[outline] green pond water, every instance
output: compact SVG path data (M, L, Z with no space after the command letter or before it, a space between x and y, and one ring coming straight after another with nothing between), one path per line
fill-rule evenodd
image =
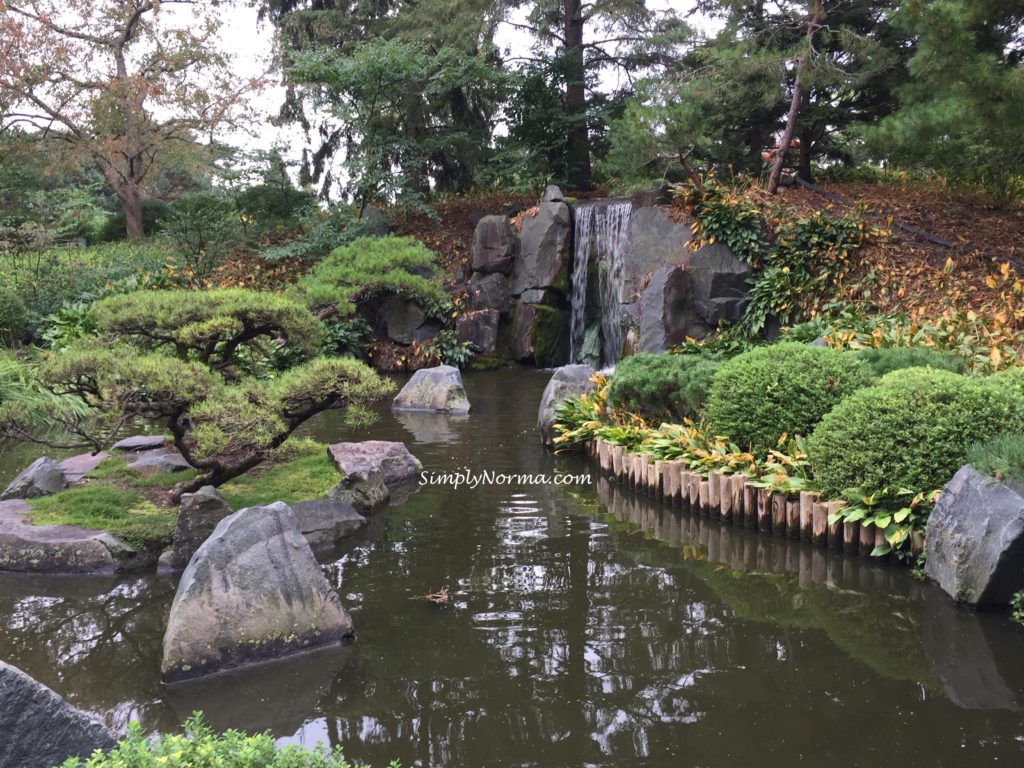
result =
M117 579L29 577L0 573L0 655L118 729L134 718L150 731L175 729L192 710L203 709L214 726L271 731L284 742L342 744L350 758L382 767L395 758L406 766L562 766L1021 765L1024 760L1024 631L1001 614L976 614L955 608L942 594L906 571L685 515L610 485L578 457L553 457L541 448L533 425L547 373L520 370L466 375L473 412L468 418L383 413L377 425L356 434L328 413L303 431L323 441L369 438L403 440L432 472L465 468L503 473L593 472L592 482L575 485L490 485L472 489L429 486L373 518L367 531L323 564L354 620L358 640L341 652L321 652L168 690L158 680L161 638L175 583L151 574ZM4 479L39 453L21 449L2 454ZM416 598L443 586L452 596L446 608Z

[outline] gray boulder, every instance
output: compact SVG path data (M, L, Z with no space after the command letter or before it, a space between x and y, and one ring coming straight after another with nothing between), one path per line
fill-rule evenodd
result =
M0 766L12 768L52 768L61 764L69 757L88 758L95 749L108 750L117 745L117 736L103 724L67 703L53 691L15 667L0 660Z
M428 317L421 307L414 301L393 295L386 299L379 310L379 318L389 339L404 344L431 339L441 330L440 323Z
M0 500L17 499L30 499L52 494L64 489L68 486L68 481L58 463L48 457L43 456L36 460L16 476L0 496Z
M415 481L422 468L422 464L408 449L403 442L370 440L359 442L345 442L333 444L327 447L329 456L343 476L366 475L374 471L380 471L385 485L392 486Z
M368 236L378 237L382 237L391 233L392 229L389 218L385 212L373 205L366 207L362 214L359 226L360 232Z
M543 193L542 202L564 202L565 198L560 188L555 185L548 185Z
M490 274L498 273L508 275L511 271L517 248L517 240L508 218L502 215L484 216L476 225L471 248L471 266L475 272Z
M484 275L476 274L470 280L467 291L469 305L472 310L491 309L498 311L501 316L506 316L510 309L510 290L507 278L500 274L494 274Z
M589 379L597 373L590 365L575 364L561 367L554 372L543 393L538 411L537 427L541 434L542 442L551 447L556 434L553 428L555 421L554 407L568 399L594 390L594 383Z
M541 304L516 303L505 337L508 355L514 360L525 363L532 363L540 367L553 367L566 364L569 353L569 320L565 312L558 308Z
M944 489L929 517L926 531L927 555L925 574L957 601L973 605L1007 605L1014 592L1024 587L1024 486L1001 483L978 472L970 466L963 466Z
M163 447L165 440L162 435L138 435L125 438L117 442L112 446L112 450L123 452L135 452L145 450L149 450Z
M685 329L693 324L693 307L690 299L689 282L684 270L677 266L667 266L656 271L642 295L640 302L640 327L639 348L646 352L659 352L683 341L685 337Z
M220 522L210 537L202 544L183 573L171 608L163 644L162 676L169 681L195 677L337 643L353 635L352 624L337 595L323 575L290 507L280 501L269 505L241 509Z
M110 453L100 452L95 454L89 453L82 454L67 458L61 461L59 466L69 484L74 484L82 480L86 474L97 468L100 463L110 457Z
M161 564L174 569L184 569L202 543L211 535L221 521L233 512L230 507L214 486L206 485L195 492L182 495L176 527L172 539L172 547L168 556L161 558Z
M409 381L396 396L392 406L393 410L427 411L451 413L469 413L470 404L466 395L459 370L451 366L444 365L416 371Z
M70 525L37 526L29 523L27 518L28 504L20 499L0 501L0 571L58 574L110 574L145 564L145 558L117 538L103 531L90 530Z
M356 534L368 524L366 518L359 514L353 506L347 502L327 499L316 499L296 503L291 506L303 536L313 551L319 553L332 550L342 541Z
M662 210L656 207L642 207L633 209L630 218L623 262L622 284L619 299L622 304L629 304L637 300L642 292L645 276L656 272L663 267L684 265L690 254L687 244L692 237L690 225L670 220Z
M192 468L185 458L175 449L160 448L158 449L138 451L128 465L129 468L142 471L171 473L184 471Z
M498 311L493 309L482 309L464 313L459 316L456 322L456 332L459 343L470 343L475 351L487 355L493 354L497 341L500 316Z
M518 296L531 289L554 288L564 294L568 293L568 275L570 256L569 250L572 230L569 207L563 202L547 202L539 205L535 216L523 216L520 234L520 252L513 269L511 291L513 295Z
M377 469L345 475L340 482L328 491L327 498L333 501L343 502L352 506L357 510L365 514L370 514L388 504L391 497L390 490L384 481L382 472Z

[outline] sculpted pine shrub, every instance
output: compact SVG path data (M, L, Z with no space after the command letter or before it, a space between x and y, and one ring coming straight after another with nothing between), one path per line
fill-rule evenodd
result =
M615 408L639 414L649 419L679 420L696 417L706 399L713 377L721 361L696 355L683 355L638 353L619 362L611 379L608 390L608 402Z
M107 299L95 305L99 337L74 342L61 353L50 355L38 369L38 384L51 393L69 396L86 408L71 409L44 401L34 408L0 409L0 434L45 442L49 441L40 424L70 434L73 445L101 450L114 441L128 421L140 417L158 422L199 474L176 490L177 496L206 484L219 485L251 469L269 457L307 419L324 410L340 407L351 421L368 418L367 406L390 392L393 386L365 365L351 358L311 358L319 344L320 326L314 314L302 304L273 295L239 289L227 291L193 292L154 291ZM299 364L267 377L252 376L239 361L240 355L281 341L287 342Z
M957 373L966 373L968 365L964 358L952 351L923 347L905 347L903 348L868 348L857 351L856 356L865 363L876 377L881 377L893 371L909 368L922 367L951 371Z
M756 454L764 453L774 448L782 435L805 435L844 398L867 384L870 375L864 364L853 356L833 349L796 343L782 343L753 349L722 364L714 376L705 411L705 417L711 433L725 436L742 448L750 447Z
M969 445L992 438L1017 424L1024 415L1024 396L995 380L999 377L975 378L946 371L923 368L911 368L890 373L877 384L851 394L822 419L808 440L808 449L816 480L827 497L839 498L847 488L903 488L918 492L941 488L966 461Z

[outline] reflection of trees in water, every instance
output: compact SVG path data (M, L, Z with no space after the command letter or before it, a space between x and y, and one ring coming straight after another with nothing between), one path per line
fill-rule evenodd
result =
M0 627L0 656L64 696L72 704L101 715L113 727L123 727L130 719L138 719L149 727L177 725L160 700L162 693L158 678L162 633L173 590L171 584L154 579L137 578L120 581L82 577L40 577L0 573L0 615L7 617Z

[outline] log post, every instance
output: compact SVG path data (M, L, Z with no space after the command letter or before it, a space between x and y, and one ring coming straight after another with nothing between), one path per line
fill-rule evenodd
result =
M860 524L858 520L855 522L847 522L843 523L843 528L842 532L843 540L843 548L844 552L857 553L859 548L860 534Z
M830 548L837 549L842 549L843 545L843 524L841 520L828 524L827 537L827 543ZM845 502L829 502L825 505L828 515L830 516L845 506Z
M787 500L784 494L776 492L771 495L771 515L772 533L785 536L787 524Z
M732 476L724 474L720 474L719 477L720 486L719 491L719 515L720 521L727 524L732 522L733 510L733 499L731 490L732 482Z
M874 538L872 550L874 547L885 546L887 543L885 536L884 529L874 526Z
M746 485L746 477L741 474L736 474L731 477L730 484L730 494L732 498L732 524L743 527L744 522L744 493Z
M613 475L617 481L621 482L623 469L623 461L622 463L623 454L621 446L610 446L610 450L612 465Z
M720 513L720 482L721 474L716 471L710 471L707 476L708 488L708 497L707 502L708 508L706 513L708 516L717 517Z
M696 473L689 473L688 490L688 503L689 511L694 514L699 514L700 510L699 490L700 482L700 476Z
M812 492L800 491L799 503L800 507L799 516L800 538L806 541L812 540L813 524L813 505L815 500L815 496Z
M757 491L757 527L760 532L770 533L772 529L772 509L770 501L770 494L768 490L760 487Z
M709 481L705 479L700 481L698 485L698 508L701 516L708 517L710 513L709 494L710 496L710 485Z
M858 552L861 557L869 557L874 547L875 533L878 530L876 526L860 525L859 536L859 541Z
M800 535L800 504L799 500L787 500L786 511L786 515L787 537L794 539L798 539Z
M823 546L827 544L828 538L828 510L826 504L815 501L812 505L812 528L810 540L815 544Z
M743 514L745 527L757 529L757 511L758 507L757 496L757 488L744 479L743 494Z

